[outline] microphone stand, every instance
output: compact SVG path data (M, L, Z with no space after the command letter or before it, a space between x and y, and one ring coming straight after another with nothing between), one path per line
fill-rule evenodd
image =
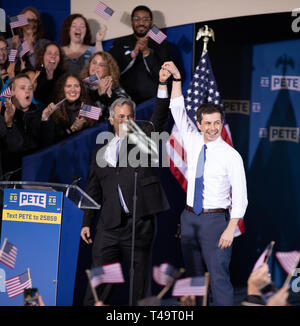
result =
M136 206L137 196L136 192L137 184L137 177L138 173L139 172L135 171L134 176L134 186L133 205L133 212L132 231L132 236L131 253L131 257L130 274L130 278L129 297L129 306L132 306L133 304L133 293L134 273L134 261L135 241L135 234L136 214Z

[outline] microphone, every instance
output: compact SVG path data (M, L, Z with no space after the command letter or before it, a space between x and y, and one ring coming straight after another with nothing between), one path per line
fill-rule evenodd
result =
M82 177L76 176L72 176L73 180L72 184L70 185L72 186L76 185L81 181Z
M10 181L8 180L12 177L11 176L18 172L22 170L22 167L19 168L15 170L6 172L5 174L0 177L0 180L5 181Z

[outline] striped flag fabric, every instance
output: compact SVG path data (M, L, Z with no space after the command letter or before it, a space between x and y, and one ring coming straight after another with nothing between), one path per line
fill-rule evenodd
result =
M288 274L293 271L293 270L296 266L297 262L299 262L300 256L300 252L298 251L293 251L289 252L276 252L275 255L280 264L286 273Z
M149 37L153 39L156 43L161 44L167 37L167 35L162 32L156 25L153 25L149 31L148 34Z
M102 109L98 107L93 106L85 104L83 104L79 112L79 115L85 117L95 120L98 120L102 112Z
M98 86L99 82L100 82L96 74L92 74L94 75L91 75L87 77L82 80L83 82L89 85L96 86Z
M24 41L19 49L19 56L22 57L27 53L30 51L29 45L27 41Z
M187 295L200 296L204 296L206 291L205 278L206 277L201 276L198 277L190 277L178 280L175 283L172 294L173 297L179 297Z
M9 62L15 62L15 61L17 54L18 51L15 49L11 49L9 53L9 54L8 58Z
M5 89L0 95L0 97L11 98L12 96L10 88L9 87Z
M0 262L1 262L12 269L14 269L16 261L17 255L17 247L11 243L6 240L8 239L5 238L3 246L0 252Z
M99 1L94 11L96 13L102 17L107 20L113 15L114 11L114 10L104 4L103 2Z
M177 277L179 270L167 263L164 263L159 266L154 266L153 269L153 278L157 284L158 284L162 286L166 286L169 282L173 280Z
M29 24L27 18L25 14L21 14L16 16L10 17L9 16L10 22L10 27L13 28L21 27Z
M196 125L196 112L199 106L204 103L212 103L222 106L221 98L213 72L208 54L206 51L201 57L197 66L191 82L187 91L185 98L185 106L190 123L190 124L195 130L199 131ZM170 171L179 183L185 192L187 192L187 154L184 147L183 141L175 124L174 125L170 137L166 144L166 148L169 160ZM232 142L229 127L225 120L224 123L221 135L222 139L232 146ZM240 235L245 232L243 219L239 219L237 227L235 231L235 237Z
M258 269L258 268L262 266L263 263L267 263L268 260L271 255L273 249L274 243L273 241L272 241L263 252L258 259L255 264L252 271L253 272Z
M106 283L124 283L124 279L121 266L120 263L116 262L116 263L109 264L98 267L93 268L90 270L91 280L91 285L95 288L101 284Z
M28 270L24 273L19 275L12 278L6 280L5 283L7 291L9 297L12 298L18 295L23 294L24 290L28 288L32 288L32 281L31 279Z

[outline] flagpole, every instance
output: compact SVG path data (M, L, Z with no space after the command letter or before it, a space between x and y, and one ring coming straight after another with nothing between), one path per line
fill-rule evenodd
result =
M99 301L99 299L95 289L92 285L91 281L90 270L86 269L86 272L88 279L92 292L94 299L95 303Z
M28 280L31 280L30 270L31 269L27 268L28 278ZM31 283L31 288L32 286L32 281Z
M271 242L265 257L264 259L264 263L268 263L268 261L272 253L273 248L275 243L275 241L271 241Z
M196 41L200 40L202 36L203 38L203 43L204 41L203 47L202 56L206 54L207 52L207 46L210 38L212 38L214 42L215 40L214 31L206 25L203 26L205 27L200 28L198 32L196 37Z
M177 279L185 272L185 269L183 268L181 268L175 277L176 278L174 278L167 283L166 285L159 293L156 297L158 299L162 299L162 298L172 286Z
M0 250L0 257L1 257L5 247L7 240L7 238L5 238L2 246Z
M207 271L205 274L205 293L203 299L202 306L207 306L208 291L210 276L209 278L209 274Z

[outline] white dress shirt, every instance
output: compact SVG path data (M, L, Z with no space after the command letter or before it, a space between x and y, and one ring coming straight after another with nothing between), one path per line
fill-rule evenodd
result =
M121 138L116 135L115 136L109 143L104 153L104 158L111 166L116 167L117 165L118 158L118 154L120 150L122 142L124 138ZM129 210L124 199L120 186L119 184L118 186L118 190L120 201L120 203L126 213L129 213Z
M206 158L204 172L203 208L207 209L220 208L226 209L231 207L231 218L243 218L248 204L247 195L246 181L243 163L242 159L239 153L219 136L216 140L207 143ZM183 96L171 100L170 106L173 117L182 139L183 139L184 145L187 155L187 179L188 183L187 192L187 205L193 207L195 180L198 156L204 143L203 135L192 126L186 113Z

